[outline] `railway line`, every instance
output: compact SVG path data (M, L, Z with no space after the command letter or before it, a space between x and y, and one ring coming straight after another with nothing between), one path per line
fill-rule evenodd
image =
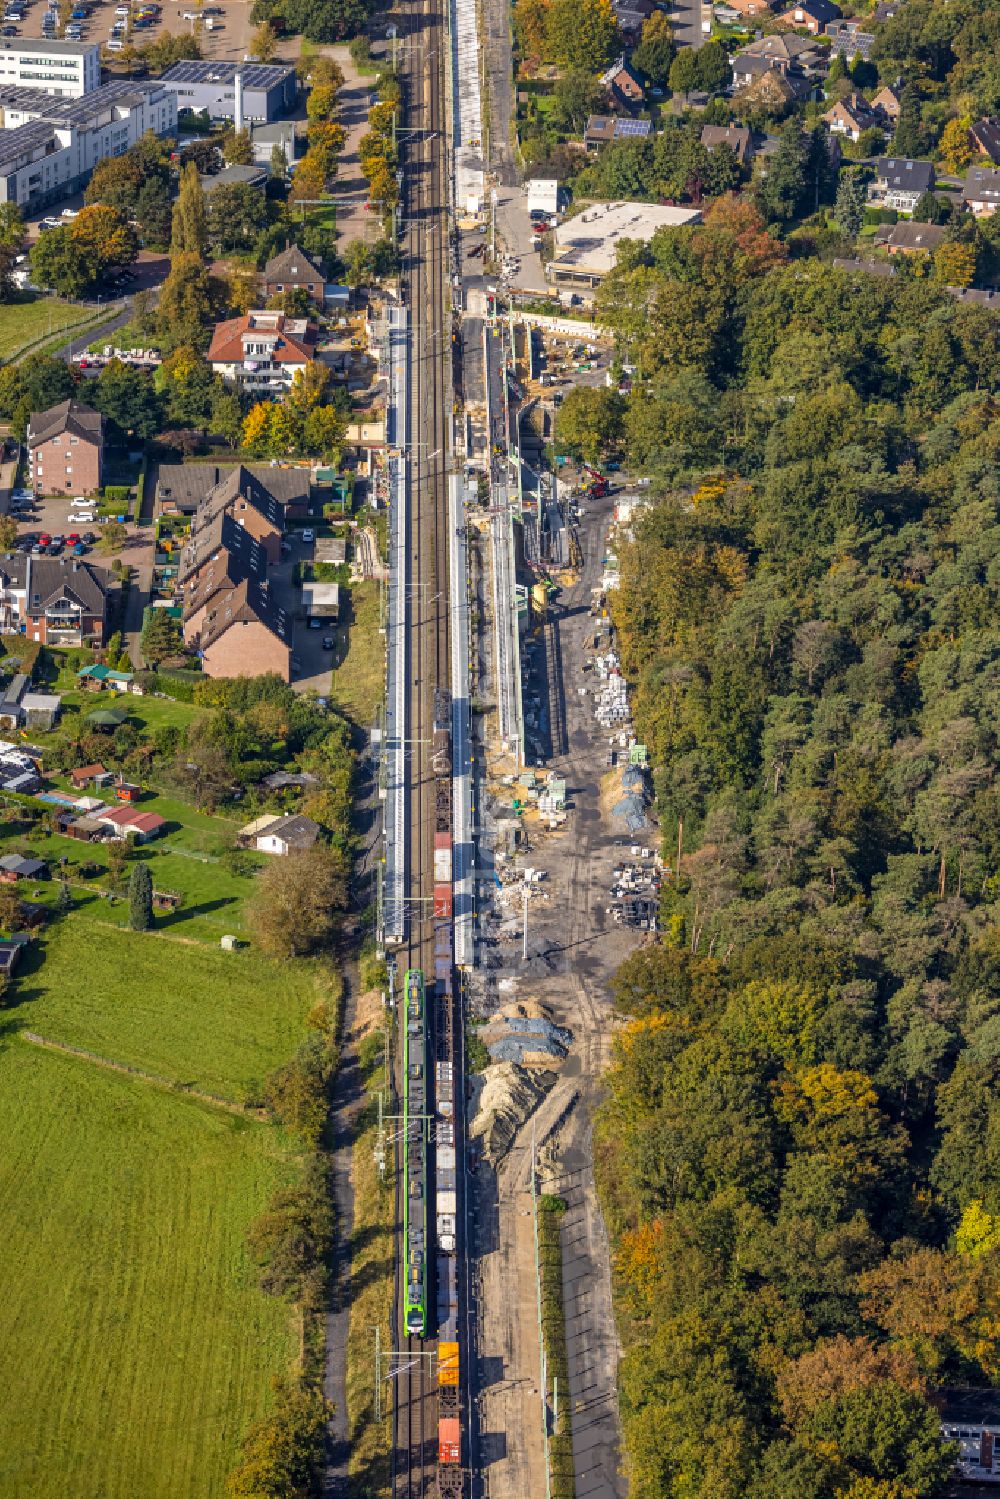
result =
M445 31L441 0L411 0L399 10L397 63L403 84L405 127L399 138L404 223L401 284L409 325L405 468L405 532L400 560L406 640L405 788L406 860L404 880L405 934L397 954L396 1015L396 1095L404 1118L396 1141L398 1246L395 1309L395 1347L400 1351L393 1377L393 1499L422 1499L463 1493L458 1411L457 1286L455 1230L455 1073L456 1004L452 945L448 461L451 420L447 378L450 353L449 230L443 98ZM435 1190L450 1179L450 1203Z

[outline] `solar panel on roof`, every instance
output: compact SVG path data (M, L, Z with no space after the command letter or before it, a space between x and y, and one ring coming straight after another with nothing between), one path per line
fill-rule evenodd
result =
M623 118L617 118L615 126L615 135L623 137L639 137L648 135L651 131L652 126L650 120Z

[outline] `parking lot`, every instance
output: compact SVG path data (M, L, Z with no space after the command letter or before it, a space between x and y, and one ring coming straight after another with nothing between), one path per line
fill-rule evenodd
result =
M31 38L58 37L113 46L104 59L111 77L139 76L140 69L131 70L115 55L124 51L126 38L137 48L165 33L176 34L187 32L197 33L203 57L240 60L248 50L250 33L249 0L220 0L202 5L199 0L133 0L130 5L121 0L80 0L71 10L65 31L59 19L58 8L41 0L7 0L3 35ZM54 24L46 28L45 16L52 13ZM293 51L298 52L297 38Z

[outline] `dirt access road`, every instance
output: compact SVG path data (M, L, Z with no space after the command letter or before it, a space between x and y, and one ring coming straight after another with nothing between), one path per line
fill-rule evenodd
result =
M526 1493L542 1493L539 1360L530 1210L530 1159L532 1132L542 1155L541 1187L562 1196L569 1206L563 1221L563 1261L576 1486L580 1499L625 1495L628 1489L620 1467L616 1382L619 1348L612 1307L608 1244L593 1181L591 1120L601 1096L613 1029L608 994L609 977L638 942L637 936L615 925L606 913L613 866L621 855L620 836L601 815L600 780L605 771L607 740L593 718L590 698L578 695L585 644L595 625L589 614L593 587L600 583L605 534L613 501L609 499L590 510L581 539L585 560L579 581L563 593L555 622L556 660L536 675L552 679L561 695L568 750L547 763L554 773L565 778L573 809L565 832L535 838L527 862L546 871L551 899L532 906L527 962L502 946L503 965L488 974L489 985L502 978L516 977L518 998L537 998L557 1022L573 1030L573 1046L554 1089L520 1133L493 1190L488 1169L479 1170L477 1211L482 1252L479 1261L481 1319L479 1352L481 1453L488 1499L522 1499Z

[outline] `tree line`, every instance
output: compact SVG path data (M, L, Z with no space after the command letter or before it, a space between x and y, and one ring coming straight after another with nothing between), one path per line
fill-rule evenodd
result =
M754 1499L906 1499L944 1494L953 1454L939 1440L935 1392L943 1385L995 1385L1000 1281L1000 1100L997 1089L1000 856L996 666L1000 527L1000 344L993 314L958 302L935 280L879 280L791 256L749 201L722 200L694 230L663 232L649 247L625 246L598 300L618 339L620 389L567 395L556 437L591 458L615 454L652 478L653 499L622 546L612 610L641 738L648 743L667 860L660 943L627 962L614 987L622 1023L598 1135L598 1170L615 1246L616 1294L626 1350L620 1388L633 1491L641 1499L750 1495Z

